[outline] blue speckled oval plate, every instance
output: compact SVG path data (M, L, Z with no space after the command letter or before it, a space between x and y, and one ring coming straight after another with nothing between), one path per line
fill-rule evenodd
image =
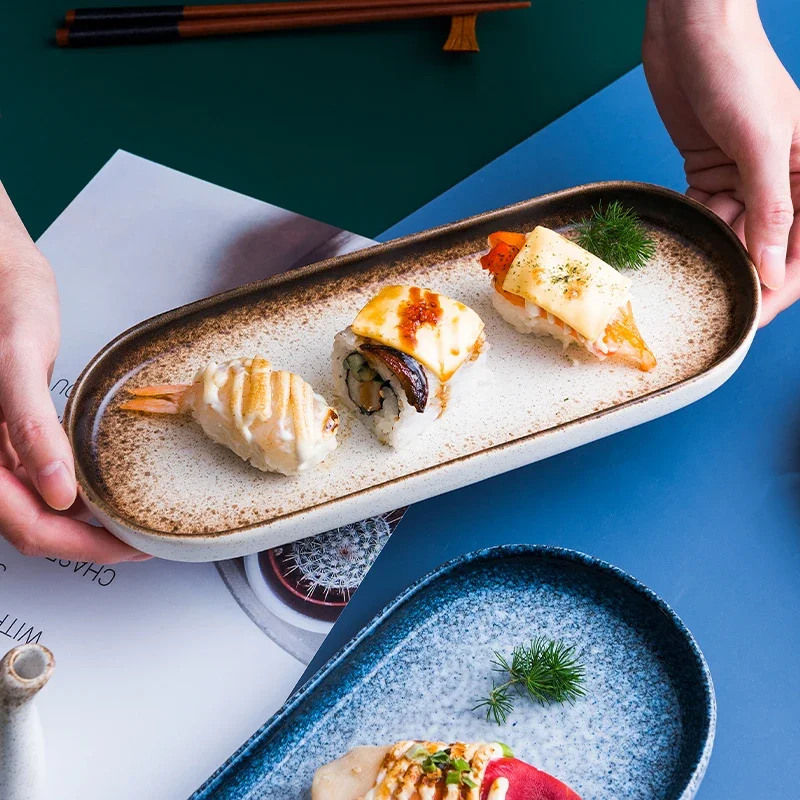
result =
M585 800L687 800L694 797L710 758L717 714L710 672L696 642L674 612L656 595L618 568L574 551L542 546L511 545L478 551L449 562L412 585L346 646L193 795L193 800L216 798L308 799L314 770L356 745L390 743L402 739L506 741L525 760L567 782ZM506 652L538 635L573 643L587 668L586 697L571 705L538 706L520 699L507 725L499 728L471 708L491 687L490 661L494 650Z

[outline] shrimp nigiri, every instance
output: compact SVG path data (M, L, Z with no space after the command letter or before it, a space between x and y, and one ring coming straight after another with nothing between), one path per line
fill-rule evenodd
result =
M492 302L499 314L520 332L546 333L560 340L566 346L577 342L600 360L613 356L625 358L646 372L656 367L656 359L645 343L634 319L630 298L630 281L597 257L548 228L539 225L529 234L502 232L491 234L489 240L490 251L480 259L482 267L491 273L494 287Z
M192 384L126 387L126 391L134 397L119 405L124 410L160 414L186 414L194 418L212 440L227 447L253 466L263 471L292 475L314 468L337 446L338 414L301 376L287 371L273 370L267 359L257 356L252 359L236 359L218 364L213 361L197 372Z

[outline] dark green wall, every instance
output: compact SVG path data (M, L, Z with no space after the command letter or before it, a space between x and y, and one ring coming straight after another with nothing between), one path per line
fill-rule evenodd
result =
M40 234L118 147L220 184L368 235L376 234L638 64L645 0L559 2L535 0L532 9L484 15L477 25L482 52L472 55L442 53L448 22L436 20L268 35L248 38L195 40L176 44L64 51L49 41L69 0L34 0L5 11L0 34L0 174L34 237Z

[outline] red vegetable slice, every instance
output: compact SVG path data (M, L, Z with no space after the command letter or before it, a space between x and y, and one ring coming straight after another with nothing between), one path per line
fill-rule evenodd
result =
M480 260L482 267L495 276L501 276L504 278L511 264L518 253L520 249L501 241L492 247L489 253L481 257Z
M509 245L518 249L522 249L526 242L527 237L526 234L503 231L499 231L489 235L488 240L489 246L493 247L499 242L504 242Z
M512 304L521 307L525 307L525 300L521 297L505 291L502 287L509 269L520 248L510 244L501 239L497 239L490 252L480 258L480 262L483 268L490 272L493 277L493 282L495 290L508 300ZM492 242L492 236L502 236L506 234L494 234L488 238Z
M506 777L510 783L505 800L582 800L579 796L567 786L555 778L516 758L502 758L491 761L487 767L481 789L481 800L486 800L492 784L497 777Z

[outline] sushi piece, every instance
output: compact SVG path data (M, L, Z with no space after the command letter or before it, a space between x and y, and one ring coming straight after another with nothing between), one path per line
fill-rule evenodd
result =
M414 441L439 417L469 393L471 386L486 374L484 324L475 312L463 304L430 290L411 286L390 286L384 288L363 307L350 327L335 336L332 361L335 392L351 410L360 412L362 418L381 442L401 448Z
M630 280L597 257L548 228L539 225L529 234L498 232L489 237L490 252L480 259L482 267L491 273L494 289L491 300L499 314L520 332L550 334L567 346L577 342L597 358L618 357L628 360L646 372L656 367L656 359L643 340L634 319L630 298Z
M292 475L309 470L320 464L337 445L338 414L312 387L298 375L287 371L273 370L267 359L257 356L252 359L235 359L219 364L212 361L197 372L192 384L132 387L125 390L134 397L119 405L123 410L165 414L187 414L196 420L211 439L227 447L253 466L263 471Z
M506 745L499 743L451 743L420 741L401 741L389 747L357 747L341 758L318 769L312 782L312 800L581 800L577 794L557 779L516 758Z

